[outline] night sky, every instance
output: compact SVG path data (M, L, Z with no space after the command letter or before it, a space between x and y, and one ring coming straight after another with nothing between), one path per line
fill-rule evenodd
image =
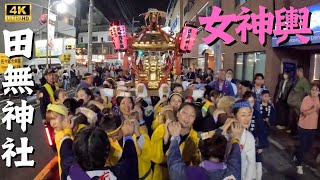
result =
M150 8L155 8L166 12L169 4L170 0L95 0L94 4L96 8L100 10L105 16L108 20L117 20L121 19L125 24L128 24L127 20L128 21L132 22L132 20L133 16L137 21L139 15L142 13L147 12L149 7ZM142 17L139 18L139 19L142 24L144 22Z

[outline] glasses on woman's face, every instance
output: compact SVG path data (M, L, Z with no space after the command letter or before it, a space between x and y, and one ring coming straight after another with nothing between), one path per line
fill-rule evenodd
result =
M313 89L310 90L313 91L318 92L320 90L318 89L313 88Z

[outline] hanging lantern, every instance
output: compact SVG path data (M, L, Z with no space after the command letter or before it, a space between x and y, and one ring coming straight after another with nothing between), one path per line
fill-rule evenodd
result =
M122 25L117 21L113 21L111 27L109 28L110 34L114 48L115 51L119 52L123 52L127 50L128 46L127 40L128 41L126 29L124 25Z
M183 28L181 37L180 42L180 51L185 52L191 52L192 49L194 45L198 30L196 26L188 24L186 24Z
M119 26L118 27L119 41L120 47L119 51L123 52L127 50L128 47L126 46L128 46L127 41L128 41L127 36L126 27L123 25L121 25Z
M120 45L117 31L117 26L111 26L109 29L111 38L113 45L115 51L118 51L120 49Z

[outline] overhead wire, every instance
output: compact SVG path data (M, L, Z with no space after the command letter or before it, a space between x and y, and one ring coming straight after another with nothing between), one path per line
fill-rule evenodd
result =
M119 8L121 13L122 13L123 16L128 25L131 25L131 22L128 18L126 14L123 10L121 5L118 0L116 0L116 2Z
M93 8L94 10L99 12L99 16L100 15L106 20L109 25L110 23L110 22L108 18L106 17L105 16L102 12L93 5ZM90 3L86 0L81 0L79 1L85 2L88 7L90 6Z
M104 1L106 2L108 7L109 7L110 11L112 11L112 12L114 16L111 18L116 18L114 17L118 18L123 16L122 13L117 9L119 8L118 5L116 5L113 1L115 0L107 0L109 1Z
M125 11L129 12L128 13L129 17L133 17L127 5L127 3L122 0L119 0L122 4L125 9Z

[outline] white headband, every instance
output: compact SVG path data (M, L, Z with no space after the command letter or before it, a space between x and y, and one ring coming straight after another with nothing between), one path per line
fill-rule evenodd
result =
M131 97L131 93L129 92L122 91L118 93L117 97Z

